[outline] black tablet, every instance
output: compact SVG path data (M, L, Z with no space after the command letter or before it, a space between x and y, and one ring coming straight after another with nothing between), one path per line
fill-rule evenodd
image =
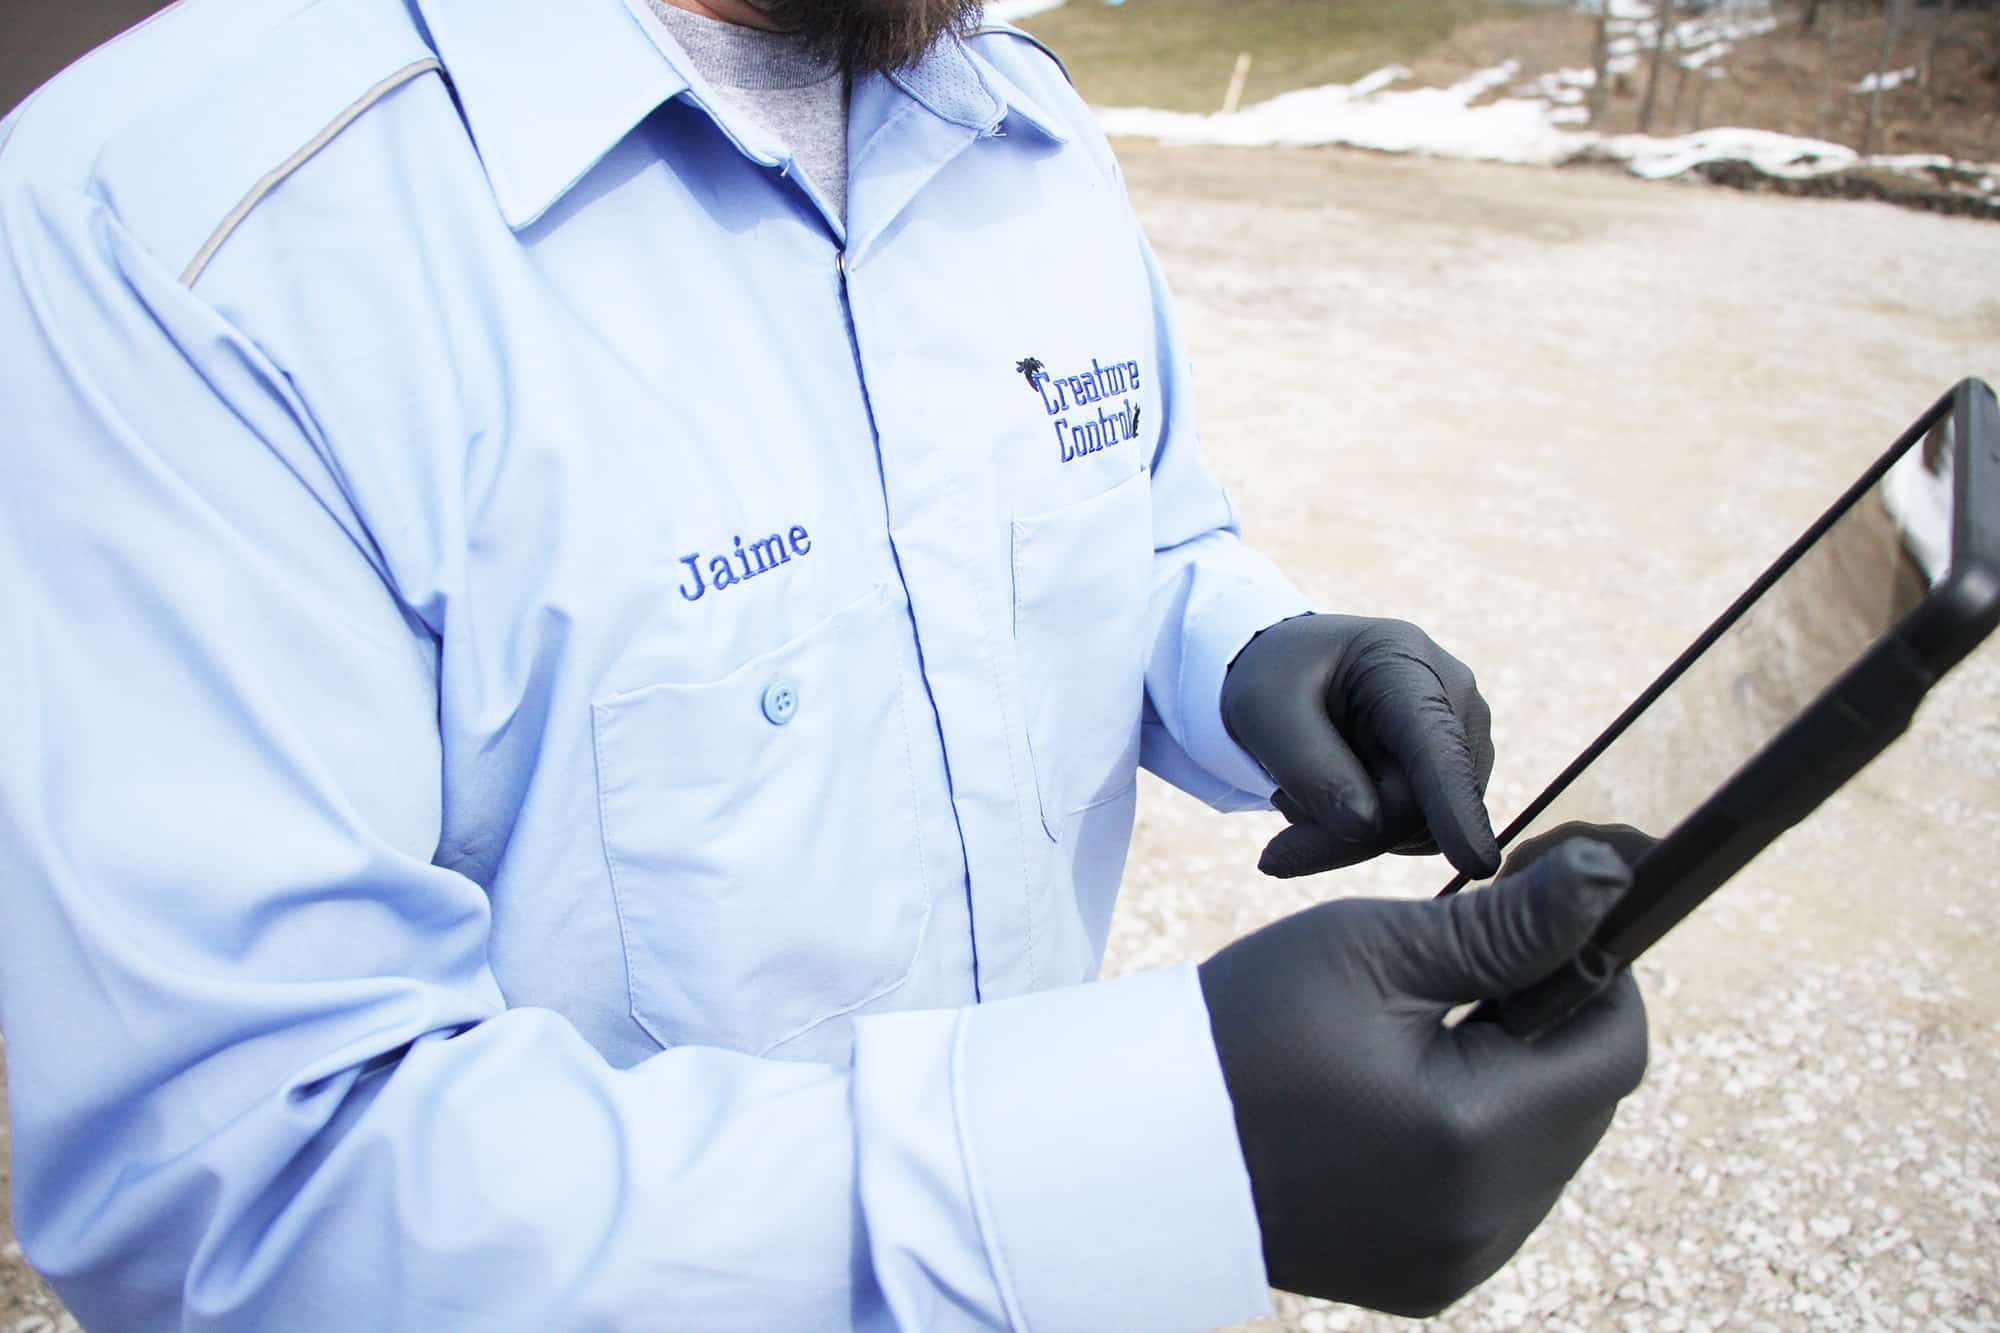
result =
M1623 827L1609 835L1633 863L1633 883L1582 954L1556 976L1504 1005L1476 1012L1530 1039L1560 1022L1679 922L1778 835L1804 817L1906 729L1922 696L2000 622L2000 414L1990 387L1969 378L1933 406L1505 830L1499 841L1513 870L1578 824ZM1439 896L1469 887L1461 874Z

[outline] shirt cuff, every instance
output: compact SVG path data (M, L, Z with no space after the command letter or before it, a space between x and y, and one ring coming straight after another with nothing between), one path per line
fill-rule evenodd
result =
M1004 1302L1015 1326L1028 1331L1086 1328L1207 1329L1268 1314L1269 1295L1251 1189L1195 968L1190 965L985 1005L965 1011L955 1054L957 1111L974 1207Z
M1210 590L1198 605L1190 607L1180 679L1181 709L1187 751L1204 769L1233 788L1256 795L1265 803L1278 784L1249 753L1237 744L1224 727L1220 708L1222 687L1230 664L1257 633L1280 621L1307 613L1312 609L1281 575L1265 580L1232 580L1223 588Z

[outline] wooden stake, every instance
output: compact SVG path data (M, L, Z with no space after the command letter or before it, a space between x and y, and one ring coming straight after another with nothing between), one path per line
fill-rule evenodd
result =
M1237 58L1232 76L1228 86L1221 112L1226 114L1234 113L1238 108L1252 62L1252 55L1247 52L1240 52Z

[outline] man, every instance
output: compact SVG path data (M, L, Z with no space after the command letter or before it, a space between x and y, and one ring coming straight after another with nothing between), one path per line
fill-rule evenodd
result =
M0 383L11 410L0 502L0 852L8 871L0 1004L15 1089L19 1225L28 1254L93 1328L1202 1328L1263 1312L1267 1282L1411 1314L1438 1309L1494 1270L1545 1214L1644 1067L1644 1019L1631 982L1532 1048L1492 1025L1440 1026L1450 1005L1515 992L1564 962L1625 881L1621 862L1585 841L1454 905L1341 901L1280 923L1194 966L1092 985L1129 837L1139 763L1219 807L1285 810L1266 868L1292 875L1440 845L1462 869L1492 871L1486 714L1468 671L1409 625L1317 614L1248 547L1197 448L1185 354L1107 146L1054 62L1017 32L972 34L962 4L805 0L189 0L75 66L0 125Z

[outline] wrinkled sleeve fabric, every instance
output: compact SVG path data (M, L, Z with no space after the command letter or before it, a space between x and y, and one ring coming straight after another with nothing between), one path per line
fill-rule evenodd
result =
M672 1049L629 1069L612 1068L555 1012L509 1008L488 965L489 904L477 883L431 863L441 822L436 639L402 601L338 463L283 371L144 251L98 200L0 178L0 678L0 1011L13 1094L16 1222L27 1252L89 1327L120 1330L801 1328L1208 1327L1264 1308L1255 1224L1231 1121L1192 968L971 1010L863 1020L852 1068L762 1061L712 1049Z
M1155 553L1150 609L1153 634L1147 672L1147 700L1141 754L1146 768L1219 810L1266 809L1277 783L1225 732L1220 713L1221 687L1229 665L1249 640L1265 627L1313 609L1293 585L1267 558L1241 540L1237 511L1202 456L1196 427L1191 368L1172 299L1150 246L1140 234L1156 320L1156 364L1162 368L1164 418L1152 466Z
M1154 554L1148 610L1149 634L1140 754L1143 767L1219 811L1269 809L1276 783L1257 761L1228 737L1220 716L1221 685L1229 665L1252 637L1272 624L1316 609L1271 561L1242 540L1239 514L1203 456L1196 419L1193 372L1175 306L1157 258L1127 198L1123 173L1101 125L1058 63L1045 57L1038 42L1019 34L986 49L1014 77L1053 107L1116 194L1146 278L1153 331L1151 366L1158 377L1161 417L1150 461Z

